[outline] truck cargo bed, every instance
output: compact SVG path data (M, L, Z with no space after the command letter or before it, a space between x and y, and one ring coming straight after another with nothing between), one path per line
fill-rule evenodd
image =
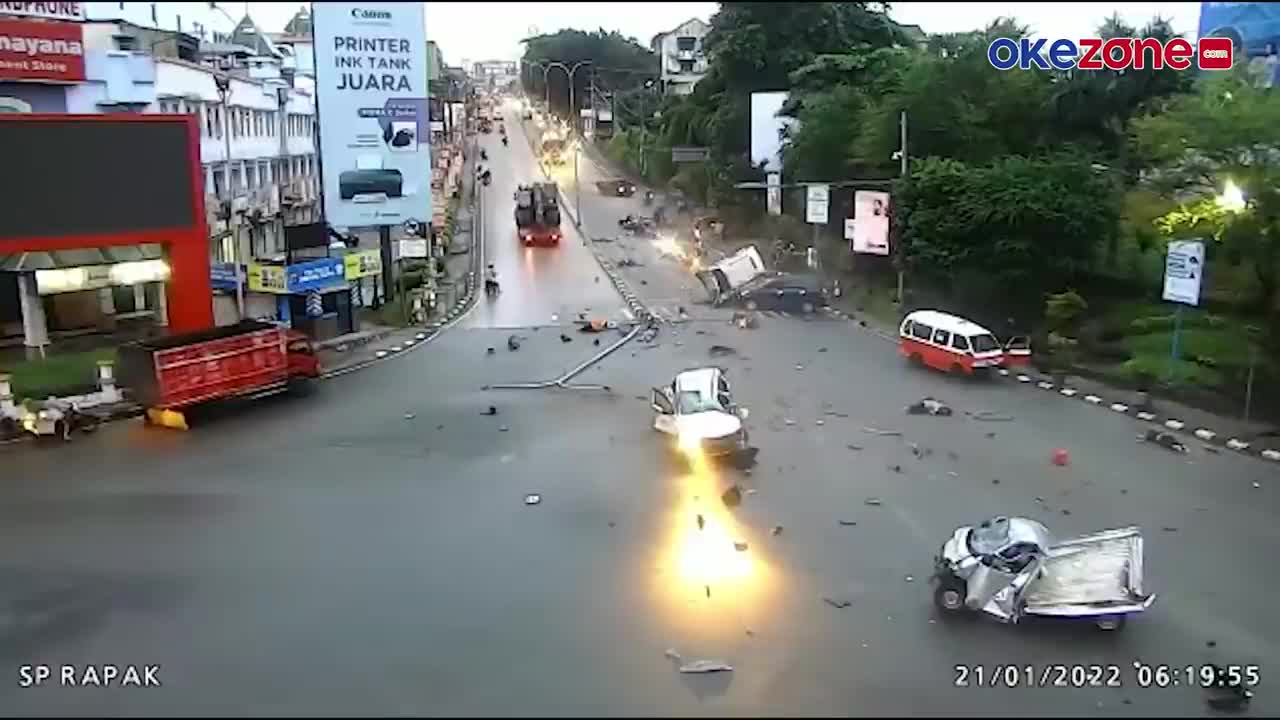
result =
M1089 610L1115 611L1116 606L1149 605L1151 600L1142 591L1143 557L1143 540L1138 528L1130 527L1085 535L1054 545L1042 567L1040 576L1028 587L1025 602L1026 613L1045 615L1071 615L1088 614Z

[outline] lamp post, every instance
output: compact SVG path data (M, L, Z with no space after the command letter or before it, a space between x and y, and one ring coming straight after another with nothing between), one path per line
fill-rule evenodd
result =
M232 206L231 143L231 121L229 113L229 100L231 89L231 78L229 74L217 73L214 78L220 102L224 140L224 189L222 203L225 209L226 222L233 241L232 263L236 280L236 296L238 315L242 321L245 315L244 280L241 272L240 247L237 227L233 227L232 222L233 210Z
M569 102L571 111L576 115L578 110L574 105L574 82L576 71L585 65L593 63L591 60L583 60L576 63L571 67L563 63L557 61L548 63L544 69L544 87L546 91L546 99L548 106L548 110L550 110L549 99L549 85L546 83L550 68L558 67L564 70L568 76L569 84ZM576 119L573 126L576 130Z

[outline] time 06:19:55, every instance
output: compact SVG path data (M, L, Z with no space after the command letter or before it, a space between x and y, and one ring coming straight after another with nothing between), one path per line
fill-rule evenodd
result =
M1253 687L1260 683L1260 670L1258 665L1249 664L1241 665L1228 665L1192 664L1182 665L1148 664L1135 660L1134 665L1136 683L1139 687L1150 688L1161 688L1182 686L1208 688L1212 688L1220 685Z

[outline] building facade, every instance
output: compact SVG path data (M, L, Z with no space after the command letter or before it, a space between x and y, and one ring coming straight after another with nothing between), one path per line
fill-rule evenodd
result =
M703 41L710 30L710 24L693 17L670 31L655 35L649 46L657 56L660 64L660 77L664 91L668 94L685 95L691 94L695 86L708 71L708 60Z

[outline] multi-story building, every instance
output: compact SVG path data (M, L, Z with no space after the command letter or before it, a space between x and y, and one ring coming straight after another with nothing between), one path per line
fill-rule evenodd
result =
M660 77L664 91L668 94L685 95L692 93L694 86L707 72L708 60L703 41L710 30L710 24L693 17L670 31L655 35L649 46L657 56L660 64Z
M320 221L315 102L312 93L310 53L296 53L297 45L276 45L247 18L237 23L204 3L90 3L0 4L0 56L7 60L14 38L45 40L30 63L0 62L0 111L58 113L189 113L199 118L211 260L216 264L274 258L284 253L286 226ZM56 342L61 332L118 328L118 320L167 324L163 283L96 289L41 298L45 313L18 312L19 288L36 286L18 276L27 273L84 265L86 253L47 253L43 258L0 256L0 340L24 335L26 344ZM213 282L221 291L214 304L219 322L235 321L236 309L234 273L228 285L224 273ZM276 299L246 294L246 316L274 315ZM18 7L36 8L37 15L15 16ZM37 320L44 328L27 327Z

